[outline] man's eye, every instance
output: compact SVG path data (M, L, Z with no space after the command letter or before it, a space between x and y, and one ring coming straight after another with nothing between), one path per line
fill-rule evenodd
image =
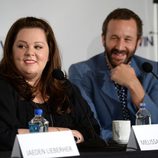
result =
M114 36L113 37L112 35L111 40L118 40L118 37Z
M128 38L124 40L127 42L131 42L133 40L129 38Z

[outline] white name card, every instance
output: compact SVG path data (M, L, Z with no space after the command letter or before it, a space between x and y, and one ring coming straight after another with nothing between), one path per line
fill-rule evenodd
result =
M23 156L25 158L44 158L61 157L76 156L80 155L73 136L71 131L59 131L57 132L48 132L36 133L22 134L18 134L16 137L13 148L12 153L12 157L18 157L18 158Z
M132 128L129 140L127 147L127 151L136 150L140 149L141 151L150 150L157 150L158 148L158 125L156 124L152 124L154 125L138 125L132 126Z

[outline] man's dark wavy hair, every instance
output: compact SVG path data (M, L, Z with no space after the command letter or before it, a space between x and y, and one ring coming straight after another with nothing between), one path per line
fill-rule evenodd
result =
M135 20L137 27L137 39L141 39L140 38L142 35L142 21L138 15L129 9L125 8L118 8L114 10L108 15L103 23L102 28L102 35L106 36L107 30L108 25L109 21L113 19L114 20L128 20L132 19Z

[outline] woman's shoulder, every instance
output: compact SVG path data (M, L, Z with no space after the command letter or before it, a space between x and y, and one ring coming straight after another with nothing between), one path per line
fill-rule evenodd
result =
M0 91L5 90L5 91L13 89L12 85L11 85L7 79L1 75L0 76Z
M0 75L0 84L9 84L7 80L4 76Z

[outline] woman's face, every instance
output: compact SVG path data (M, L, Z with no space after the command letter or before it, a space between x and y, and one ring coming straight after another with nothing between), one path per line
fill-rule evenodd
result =
M13 58L15 65L19 71L25 78L28 82L33 82L33 83L40 78L43 71L48 61L49 55L49 49L45 34L45 33L42 29L38 28L23 28L25 29L21 29L18 33L17 36L13 45Z

